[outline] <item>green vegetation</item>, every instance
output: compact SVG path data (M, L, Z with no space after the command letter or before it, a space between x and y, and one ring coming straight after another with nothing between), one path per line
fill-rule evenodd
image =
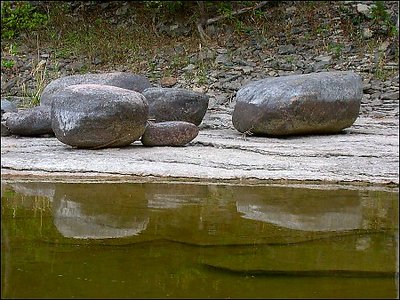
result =
M46 25L48 20L48 15L42 13L37 11L36 8L29 3L29 1L2 1L1 6L1 35L2 39L9 39L13 38L17 36L23 32L35 30Z
M15 61L13 60L6 59L2 59L1 62L1 67L4 68L11 68L15 65Z
M330 43L328 46L328 51L330 52L337 58L341 56L344 45L339 43Z

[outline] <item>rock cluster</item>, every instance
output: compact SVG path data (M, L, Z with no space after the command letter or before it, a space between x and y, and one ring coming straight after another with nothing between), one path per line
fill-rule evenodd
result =
M141 86L147 80L143 77L131 74L112 73L99 76L79 75L58 79L46 88L46 101L39 106L20 112L15 112L15 108L8 102L2 103L2 112L7 111L5 123L2 127L2 135L10 134L32 136L54 133L58 140L73 147L94 149L127 146L140 139L144 146L182 146L193 140L199 133L198 125L202 122L208 106L209 97L203 94L179 88L150 87L139 92L117 86ZM308 134L336 133L352 125L358 117L363 93L362 80L357 73L346 71L335 71L277 77L271 77L251 82L238 90L232 117L233 126L241 133L269 136L278 136ZM106 78L113 78L113 85L104 84ZM81 76L83 83L68 85L78 82ZM129 85L126 79L130 79Z
M195 92L183 89L167 88L152 88L146 77L128 73L118 72L111 73L76 75L59 78L48 85L43 92L41 105L31 108L19 111L13 103L7 100L2 100L2 135L40 136L46 134L54 134L58 140L68 145L78 148L98 149L109 147L120 147L127 146L142 137L142 143L146 146L184 146L196 137L199 131L198 126L202 121L208 107L208 96ZM160 123L151 123L147 126L149 119Z

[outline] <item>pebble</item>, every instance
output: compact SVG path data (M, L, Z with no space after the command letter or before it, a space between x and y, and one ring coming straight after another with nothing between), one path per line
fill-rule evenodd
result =
M160 81L161 86L164 87L172 87L177 83L177 79L174 77L163 77Z

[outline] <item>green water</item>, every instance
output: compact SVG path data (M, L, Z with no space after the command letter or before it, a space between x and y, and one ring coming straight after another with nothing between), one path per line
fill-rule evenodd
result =
M81 184L79 183L2 183L2 230L1 244L2 298L291 298L398 298L398 192L346 188L338 189L267 186L205 185L181 183Z

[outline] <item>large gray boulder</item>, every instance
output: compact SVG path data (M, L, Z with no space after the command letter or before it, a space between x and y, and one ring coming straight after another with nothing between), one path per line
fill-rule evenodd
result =
M198 126L202 121L208 107L209 96L204 94L180 88L148 88L142 92L149 104L149 118L153 119L157 122L172 121L183 121L192 123Z
M138 92L141 92L145 89L151 87L151 84L147 78L143 76L134 74L127 72L110 72L112 73L92 74L93 73L84 74L72 75L59 78L49 83L44 89L41 95L41 105L49 105L50 107L52 101L58 97L57 92L64 88L71 85L82 84L97 84L114 86Z
M68 145L79 148L90 148L95 149L109 147L120 147L129 145L134 141L140 138L144 131L148 116L148 107L147 102L143 95L137 92L112 86L89 84L80 84L66 87L58 92L58 99L52 103L51 110L52 127L57 139Z
M352 125L359 115L362 95L362 78L354 72L344 72L338 71L268 78L253 82L238 90L236 97L236 102L232 117L232 121L235 128L242 133L251 133L256 135L273 136L279 136L305 134L313 134L336 133Z
M167 121L158 123L148 122L144 133L141 138L141 141L144 146L183 146L190 142L197 136L199 132L199 128L195 125L193 123L181 121Z
M37 106L30 108L26 109L15 112L8 113L7 118L5 121L5 127L9 130L11 134L23 136L38 136L46 134L53 134L51 123L51 114L50 107L44 106Z

